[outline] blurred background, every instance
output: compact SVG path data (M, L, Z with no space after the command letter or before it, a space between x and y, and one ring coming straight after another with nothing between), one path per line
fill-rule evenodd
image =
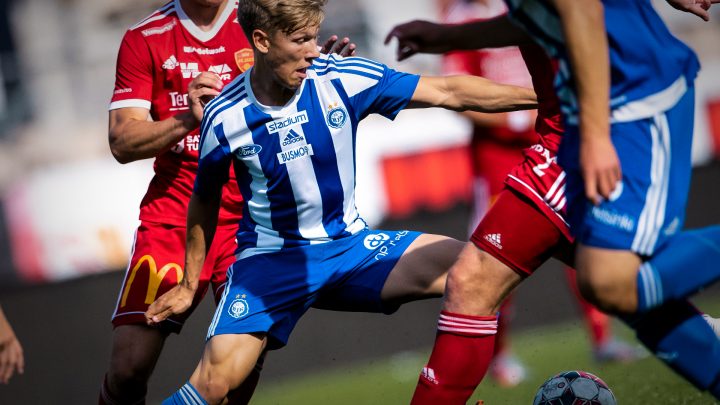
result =
M0 404L93 404L110 355L111 317L129 255L141 198L153 173L150 160L120 166L111 156L107 143L107 108L114 83L116 53L125 30L165 2L145 0L0 0L0 302L24 347L27 372L0 388ZM314 403L379 404L408 402L421 366L433 341L439 299L408 305L391 317L311 311L296 329L288 347L269 356L255 403ZM358 139L358 208L372 226L413 229L444 234L466 240L470 215L472 166L468 145L472 129L467 119L448 111L403 111L394 122L373 116L363 122ZM533 391L547 376L562 369L599 367L591 361L583 329L559 265L550 262L519 289L515 313L517 354L528 364L530 377L524 390ZM661 1L656 6L673 31L697 51L704 67L698 80L694 152L695 169L687 227L720 223L720 6L715 9L710 23L677 13ZM329 0L322 38L330 34L348 35L358 46L358 54L411 73L440 74L442 61L439 56L418 56L400 64L394 61L394 47L381 44L392 25L418 18L439 20L441 3L436 0ZM170 339L151 382L148 403L157 403L184 382L198 360L214 304L205 300L180 335ZM670 384L679 397L657 399L653 403L713 403L711 399L699 394L650 358L633 369L608 368L610 386L621 385L625 374L649 373L648 387ZM480 393L487 403L530 403L532 397L521 391L503 390L486 382L490 394ZM716 286L699 295L699 305L720 315L720 289ZM488 395L498 395L495 401L487 402ZM537 338L546 343L533 348Z

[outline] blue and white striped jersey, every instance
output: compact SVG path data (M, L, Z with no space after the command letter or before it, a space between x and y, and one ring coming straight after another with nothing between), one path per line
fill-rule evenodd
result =
M357 57L342 58L336 55L321 55L307 71L307 76L291 100L285 106L264 106L257 101L250 85L251 68L226 86L218 97L207 105L201 127L200 157L194 191L198 195L213 193L228 180L229 167L232 161L244 202L244 214L238 230L238 259L279 249L329 241L357 233L367 226L355 207L355 154L356 132L359 121L373 112L392 119L408 104L419 80L418 76L395 71L380 63Z
M612 118L614 122L630 121L649 117L674 105L693 82L699 69L698 59L692 50L671 34L648 0L602 0L605 13L605 23L609 42L611 70L611 100ZM505 0L509 9L509 15L544 47L550 56L558 61L558 70L555 82L556 91L561 101L564 116L571 124L576 122L578 108L570 73L570 67L560 20L554 7L546 0Z

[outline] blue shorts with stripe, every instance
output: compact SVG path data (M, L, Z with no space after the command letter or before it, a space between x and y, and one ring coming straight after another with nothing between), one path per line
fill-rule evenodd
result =
M622 180L608 200L604 200L596 207L585 198L584 184L579 168L579 137L577 126L568 126L558 156L560 164L567 172L566 194L568 201L568 221L577 240L585 245L611 249L630 250L642 256L650 256L674 234L682 229L683 225L691 175L691 152L694 116L694 89L691 85L676 104L669 109L644 119L626 122L619 122L611 124L611 137L621 163Z
M397 305L389 306L382 302L380 296L387 277L408 247L421 233L410 231L366 230L354 235L328 242L284 249L276 252L253 255L236 261L228 271L228 282L209 329L207 339L215 335L226 334L268 333L268 349L276 349L285 345L294 327L300 318L311 306L331 310L391 313L397 310Z

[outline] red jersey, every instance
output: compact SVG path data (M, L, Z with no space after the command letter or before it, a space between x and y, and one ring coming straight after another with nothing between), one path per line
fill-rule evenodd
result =
M229 0L211 31L201 31L183 11L178 0L168 3L127 31L121 44L118 56L115 87L109 110L128 107L137 107L149 109L153 120L160 121L189 109L187 89L193 78L203 71L217 72L225 85L253 64L253 52L236 18L237 0ZM171 149L158 155L154 163L154 176L140 207L140 219L165 224L185 226L187 210L198 165L199 129L195 129ZM230 180L224 188L218 221L219 225L238 223L242 213L242 199L231 169Z
M524 150L525 160L511 171L506 180L506 185L531 199L539 209L545 213L548 218L554 222L567 238L571 239L569 229L564 217L566 205L565 190L565 173L557 163L557 151L564 131L561 122L561 116L559 100L556 95L553 84L556 66L541 47L535 44L520 47L521 52L532 78L534 88L538 98L538 116L536 121L535 130L539 136L538 143Z

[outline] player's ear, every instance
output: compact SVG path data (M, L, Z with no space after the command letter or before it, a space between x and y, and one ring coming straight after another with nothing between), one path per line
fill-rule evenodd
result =
M262 53L267 53L269 49L270 45L270 39L269 35L265 32L259 29L255 29L252 33L252 40L254 45L256 49Z

